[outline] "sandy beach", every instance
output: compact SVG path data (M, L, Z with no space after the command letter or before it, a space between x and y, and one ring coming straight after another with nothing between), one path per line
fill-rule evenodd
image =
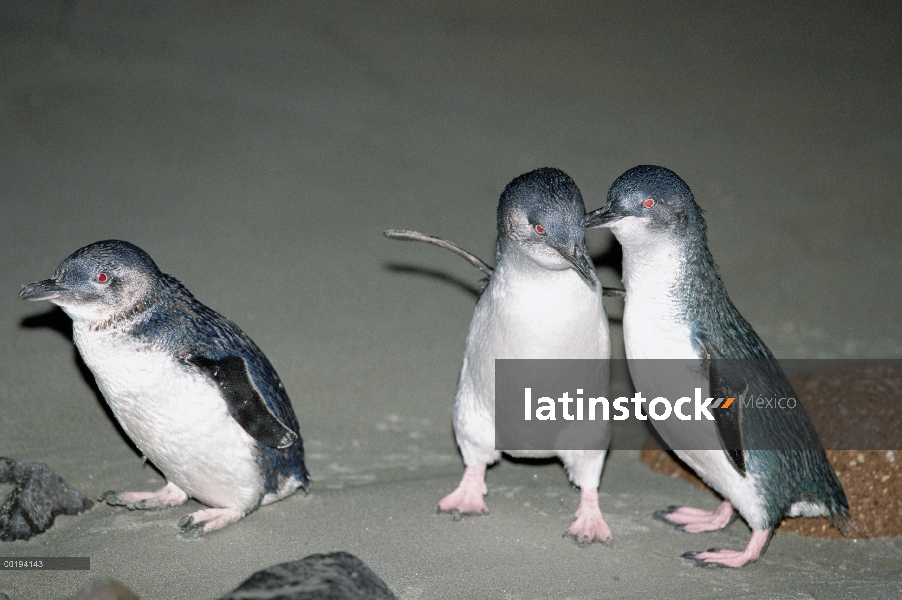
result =
M141 247L200 300L237 323L262 348L286 384L303 434L312 487L200 540L181 536L176 523L199 503L157 512L136 512L100 504L28 541L0 542L1 557L88 556L91 571L1 571L0 590L14 600L63 600L97 576L121 580L143 599L211 600L230 591L258 568L340 549L360 557L402 598L890 598L902 596L902 539L821 540L778 531L759 563L740 570L696 568L679 554L714 547L742 548L750 532L741 520L722 532L689 536L652 519L652 512L676 503L715 508L719 499L686 482L651 473L634 449L612 451L600 487L601 508L614 534L613 545L581 547L563 536L580 500L560 464L503 461L487 473L489 516L457 520L435 513L436 502L455 487L463 470L450 422L454 391L480 272L445 250L384 239L383 229L407 228L445 237L493 263L497 198L511 178L540 166L557 166L575 179L590 210L600 207L614 178L636 164L662 164L682 175L705 210L710 246L733 301L778 358L902 358L902 242L902 35L899 6L828 4L726 6L722 4L480 3L125 3L66 0L0 3L0 456L45 463L92 499L107 490L157 489L165 482L118 429L72 343L68 318L50 304L18 301L21 285L47 278L72 251L100 239L124 239ZM593 229L586 235L604 285L620 285L619 252L610 232ZM621 299L609 298L614 354L622 357Z

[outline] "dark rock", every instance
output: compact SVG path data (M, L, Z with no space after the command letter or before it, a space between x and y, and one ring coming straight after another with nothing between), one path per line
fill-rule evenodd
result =
M92 503L84 494L72 487L61 477L57 475L44 463L16 461L8 458L0 457L0 484L11 484L12 488L0 507L0 541L26 540L49 529L52 525L56 516L61 514L74 515L91 508Z
M257 572L245 581L232 592L218 600L261 600L268 599L291 600L364 600L371 599L396 600L395 596L387 585L358 558L346 552L336 552L328 554L315 554L298 561L279 564Z
M0 600L10 600L10 598L6 595L2 593L0 593Z

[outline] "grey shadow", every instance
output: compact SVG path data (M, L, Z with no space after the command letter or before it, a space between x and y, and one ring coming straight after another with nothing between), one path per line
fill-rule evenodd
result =
M48 311L23 318L20 322L20 327L27 329L50 329L58 333L72 343L73 338L72 321L61 308L55 307ZM91 371L84 362L73 342L72 350L74 362L84 383L90 388L99 404L103 409L109 419L114 425L118 433L128 445L138 456L143 457L143 453L136 447L128 435L122 428L102 394Z
M614 269L622 280L622 265L623 255L622 248L615 237L609 247L602 253L592 258L593 263L596 268L607 267Z
M410 264L398 263L388 263L384 267L390 271L396 273L421 277L426 277L446 283L472 295L474 299L478 299L484 286L481 283L473 284L442 271Z

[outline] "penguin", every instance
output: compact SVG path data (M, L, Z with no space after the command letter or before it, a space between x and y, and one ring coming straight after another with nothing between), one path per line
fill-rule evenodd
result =
M161 272L148 253L125 241L108 240L86 245L61 262L53 277L24 287L19 296L22 300L49 301L61 307L72 319L75 344L120 425L137 447L166 477L166 486L154 492L105 492L100 500L132 509L154 509L181 505L191 497L208 506L182 518L178 526L183 533L205 534L222 528L265 505L281 499L310 484L299 426L286 391L276 371L256 344L234 323L201 303L176 279Z
M391 230L384 234L390 238L427 241L457 252L489 276L471 319L453 407L453 423L456 440L466 466L460 485L438 503L437 511L455 514L487 514L485 473L488 466L500 460L501 452L495 449L495 359L610 359L609 326L602 302L602 290L586 247L582 222L586 212L581 194L571 177L556 168L541 168L517 177L507 185L498 203L496 261L494 268L449 242L414 232ZM511 451L507 454L519 457L560 457L572 482L580 489L580 502L576 518L566 533L580 543L609 542L613 536L600 511L598 489L611 433L607 422L599 422L603 450Z
M620 175L609 190L605 207L586 215L585 227L609 227L623 248L623 280L626 293L623 321L625 349L635 387L649 397L666 396L665 385L647 359L678 359L696 365L697 383L713 397L798 397L768 348L731 302L707 245L706 223L688 185L674 172L659 166L637 166ZM714 512L688 507L671 507L654 515L659 519L689 533L719 530L732 522L737 511L752 529L752 537L744 551L717 549L682 554L699 566L740 567L757 560L765 550L774 530L784 517L825 516L843 533L849 528L847 499L811 423L801 406L789 411L743 410L742 402L733 402L727 410L713 410L715 421L651 421L662 438L688 466L725 499ZM720 449L692 450L680 444L688 430L697 439L715 440L719 444L700 447Z

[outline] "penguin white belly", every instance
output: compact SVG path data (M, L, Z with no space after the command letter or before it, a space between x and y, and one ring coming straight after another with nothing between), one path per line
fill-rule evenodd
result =
M673 363L675 368L682 367L682 361L686 361L686 368L696 361L701 368L701 363L693 346L691 329L678 318L672 304L658 297L637 294L634 299L628 295L624 313L624 338L627 355L630 359L630 371L636 389L649 399L661 396L673 401L700 386L704 398L709 394L708 379L689 369L672 380L673 370L668 362L665 366L657 366L643 359L679 359ZM763 528L766 518L763 493L756 474L749 472L744 477L735 468L723 450L699 450L686 448L706 448L719 447L720 443L715 421L706 420L670 421L649 421L669 447L712 488L725 497L752 527ZM632 362L641 358L643 362Z
M255 459L256 443L229 414L217 386L200 374L189 371L169 354L137 342L120 332L94 332L75 326L75 341L85 362L94 374L99 387L120 424L135 444L170 481L198 500L212 507L250 511L258 506L264 490L264 480Z
M541 274L523 273L502 264L496 271L477 306L471 323L455 401L454 416L455 432L466 464L487 464L497 460L499 453L494 450L495 408L495 359L601 359L610 357L609 331L600 289L589 287L576 272L570 269L558 271L543 270ZM556 456L558 452L510 452L514 456L535 457Z

